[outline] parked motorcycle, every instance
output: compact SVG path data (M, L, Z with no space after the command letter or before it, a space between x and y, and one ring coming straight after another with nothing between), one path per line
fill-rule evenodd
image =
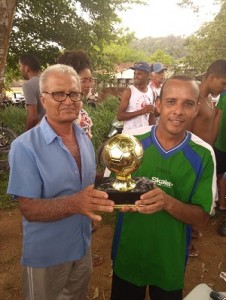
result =
M117 134L121 134L123 129L123 121L120 121L115 117L112 122L111 129L108 135L108 138L110 138Z

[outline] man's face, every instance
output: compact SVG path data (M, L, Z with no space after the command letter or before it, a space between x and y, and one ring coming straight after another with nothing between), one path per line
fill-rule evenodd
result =
M19 70L21 74L24 79L28 79L27 72L27 66L23 64L19 61Z
M81 86L81 91L84 95L88 95L89 91L92 89L94 81L93 83L93 79L92 74L90 70L91 69L85 68L87 69L82 70L79 74Z
M82 106L82 101L77 102L73 102L68 95L64 102L58 102L53 99L52 95L43 93L40 98L46 111L47 119L49 123L53 124L72 123L78 116L80 110ZM49 74L49 75L44 85L44 91L49 93L56 92L64 92L68 93L73 92L80 92L79 84L75 77L71 75L54 72L55 73Z
M152 79L159 83L160 84L162 84L164 82L165 76L165 70L163 70L159 72L153 72L152 75Z
M226 88L226 77L217 77L213 75L209 77L209 83L210 93L217 96L218 95L222 93Z
M149 74L149 73L144 71L138 70L134 70L134 83L135 85L139 85L148 84Z
M165 84L161 100L158 100L156 104L158 112L160 113L159 127L169 136L179 138L183 138L185 131L191 123L197 114L198 108L198 101L199 91L198 87L195 82L178 80L172 79L174 80L170 80Z

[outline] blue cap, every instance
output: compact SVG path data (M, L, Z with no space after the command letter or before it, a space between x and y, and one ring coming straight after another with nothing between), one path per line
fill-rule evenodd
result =
M151 72L151 68L149 64L145 62L137 62L139 63L135 63L133 67L132 67L129 69L135 70L139 70L150 73Z
M165 68L164 65L162 63L156 62L157 63L153 63L152 66L152 72L158 73L159 72L164 71L162 70L167 70L166 66Z

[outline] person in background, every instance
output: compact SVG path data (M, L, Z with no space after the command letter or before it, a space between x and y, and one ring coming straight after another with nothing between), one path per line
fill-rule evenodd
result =
M85 51L81 50L73 50L69 51L66 51L58 57L58 63L69 65L73 67L76 71L80 77L81 89L85 99L86 97L90 92L93 86L93 80L91 66L89 59ZM93 125L92 121L86 110L83 107L80 112L79 116L76 122L78 123L88 136L90 138L92 138L91 128Z
M214 149L216 157L217 165L217 171L219 190L219 201L218 210L226 212L226 203L225 199L226 193L226 142L226 91L224 91L221 95L219 100L216 106L216 114L214 130L214 138L215 142L214 145Z
M226 87L226 59L220 59L215 61L208 67L203 79L199 86L200 91L199 100L199 110L197 115L188 129L206 142L213 146L215 137L214 130L215 117L216 113L215 106L212 100L212 95L218 96ZM198 257L199 252L191 242L190 249L190 257ZM195 239L202 235L198 228L192 228L192 235Z
M39 79L41 71L40 63L38 59L35 55L31 54L24 54L20 56L19 63L19 67L22 77L27 80L23 84L22 88L25 99L26 109L26 118L25 131L29 130L37 124L45 114L45 111L42 105L40 100Z
M201 138L212 146L213 146L214 142L214 122L216 113L214 104L213 103L211 95L215 95L215 97L222 93L226 87L226 59L220 59L213 62L208 68L204 77L199 86L200 91L199 100L200 104L199 105L199 109L198 113L196 117L193 121L189 130Z
M120 121L124 121L123 133L126 133L126 131L131 129L148 126L155 123L155 112L153 94L149 86L148 85L151 69L150 65L145 62L139 62L134 64L131 68L134 72L134 84L125 89L122 93L117 115L117 119Z
M74 123L82 106L81 98L80 79L74 69L69 66L57 64L45 69L40 78L40 99L46 111L46 115L37 126L26 132L13 141L9 154L10 173L7 193L12 194L19 203L19 207L23 217L23 249L22 254L23 276L22 274L24 299L49 300L64 299L85 300L92 270L91 247L91 220L100 221L101 217L95 212L114 212L114 202L108 199L108 195L104 192L93 189L96 171L96 167L94 150L91 142L82 129Z
M182 294L184 283L184 275L187 258L186 252L190 238L187 229L189 225L205 226L214 208L214 198L216 190L215 156L212 147L186 129L196 116L198 111L199 87L193 78L183 75L170 77L163 85L159 99L156 104L156 108L160 115L158 125L153 125L148 128L138 128L128 131L128 134L135 135L140 141L144 148L144 155L140 168L132 175L136 177L146 177L152 180L155 185L153 189L142 195L135 203L135 207L126 206L117 213L112 251L113 265L113 274L111 300L122 300L126 299L135 300L145 299L146 287L149 286L150 300L182 300Z
M165 72L167 69L162 63L158 62L151 64L151 66L152 70L151 75L150 85L149 85L152 90L154 94L154 102L159 98L162 85L165 80Z

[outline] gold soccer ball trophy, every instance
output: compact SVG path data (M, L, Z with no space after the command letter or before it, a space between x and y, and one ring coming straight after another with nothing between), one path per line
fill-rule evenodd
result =
M126 134L119 134L114 136L108 140L103 149L102 154L102 159L105 165L111 172L115 173L116 177L111 183L113 188L118 191L122 192L126 192L131 190L135 188L136 184L135 180L131 179L131 174L139 167L142 161L143 155L143 147L139 140L133 136Z

